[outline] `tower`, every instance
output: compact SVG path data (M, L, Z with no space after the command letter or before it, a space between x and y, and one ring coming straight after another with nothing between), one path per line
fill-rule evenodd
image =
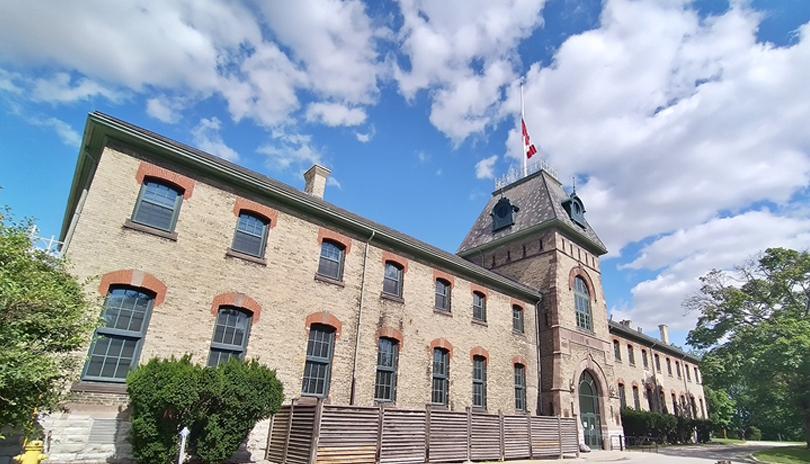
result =
M576 413L586 430L586 442L597 447L603 446L603 439L621 429L618 396L615 389L612 348L609 331L607 310L602 286L599 258L608 251L586 219L584 203L574 191L569 195L559 180L544 168L496 190L460 246L458 254L473 262L540 291L544 299L538 309L538 355L541 360L539 414L570 416Z

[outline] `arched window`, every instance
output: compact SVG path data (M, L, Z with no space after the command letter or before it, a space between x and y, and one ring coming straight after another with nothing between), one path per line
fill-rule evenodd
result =
M523 308L518 305L513 305L512 310L513 308L513 331L518 333L523 334L525 329Z
M627 407L626 396L626 391L625 386L623 383L619 383L618 386L620 402L620 407L623 409Z
M481 356L473 356L473 385L473 407L486 409L487 405L487 362L485 357Z
M639 390L638 386L634 385L632 388L633 399L634 403L634 409L636 410L640 410L640 403Z
M613 340L614 358L617 361L621 361L622 357L621 356L621 351L620 342L617 340Z
M635 366L635 359L633 346L630 344L628 344L627 347L628 362L631 366Z
M486 322L486 297L483 293L475 291L477 292L473 292L473 319L484 322Z
M585 280L581 277L577 276L575 279L575 288L574 290L577 326L587 330L593 330L592 323L591 303L590 300L591 297Z
M342 280L345 250L344 246L336 242L329 240L323 240L321 246L321 251L318 272L319 275L338 281Z
M692 380L690 367L686 364L684 364L684 369L687 379L688 382L691 382Z
M385 261L385 267L383 293L400 298L402 297L403 279L403 267L394 261Z
M642 355L643 367L645 369L649 369L649 364L646 350L642 349L641 351Z
M390 402L396 401L396 389L399 347L398 340L383 337L379 339L377 367L375 387L375 399L379 401Z
M666 360L666 364L669 377L673 375L672 369L672 366L670 358L667 357Z
M305 368L303 379L302 394L306 395L324 397L328 396L331 368L335 339L335 328L330 326L319 324L312 324L310 327Z
M661 370L660 358L658 354L655 354L654 357L655 365L656 369L660 374Z
M671 393L671 398L673 406L673 412L676 416L680 415L680 410L676 397L675 393Z
M677 377L680 378L681 378L682 374L681 373L681 368L680 363L679 361L675 361L676 371Z
M522 364L514 364L514 371L515 395L515 408L519 411L527 411L526 392L526 379L525 366Z
M233 358L244 359L252 318L251 314L239 308L227 306L224 306L219 309L210 351L208 362L208 367L215 367Z
M142 185L132 218L133 222L169 232L173 232L176 223L183 197L181 189L170 184L149 179L145 181Z
M651 387L647 386L645 389L646 397L647 395L648 406L648 410L650 411L654 411L656 410L654 398L653 393L653 391Z
M239 213L239 218L233 241L232 248L235 251L256 257L263 257L266 243L268 226L268 220L244 211Z
M124 382L128 373L137 363L154 302L154 295L133 287L117 286L110 289L105 301L102 317L103 325L97 328L82 377L86 380Z
M445 311L449 312L451 309L451 298L452 286L447 280L439 278L435 280L435 308L441 311Z
M705 419L706 417L706 416L703 399L701 398L700 397L699 401L701 413L701 418Z
M433 353L432 391L431 398L431 403L439 405L447 405L449 397L449 351L443 348L434 348Z

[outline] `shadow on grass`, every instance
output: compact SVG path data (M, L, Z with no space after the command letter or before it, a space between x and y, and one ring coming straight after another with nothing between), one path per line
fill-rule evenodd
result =
M754 453L754 456L761 461L766 463L781 464L806 464L810 463L810 451L805 447L780 447Z

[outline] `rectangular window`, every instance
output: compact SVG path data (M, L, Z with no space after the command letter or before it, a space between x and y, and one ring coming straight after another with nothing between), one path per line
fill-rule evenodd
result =
M402 286L403 268L394 263L389 261L385 265L383 292L390 295L398 297L402 297Z
M647 352L646 350L642 350L642 357L643 365L644 369L649 369L649 365L648 361Z
M379 401L393 402L396 401L396 389L398 358L399 345L397 341L389 338L380 338L378 351L377 368L375 388L375 399Z
M691 382L691 373L690 369L688 365L684 364L684 370L686 374L687 380L687 381Z
M473 292L473 318L477 320L485 322L486 320L486 298L484 294L477 292Z
M694 367L694 372L695 382L697 383L701 383L699 376L699 372L697 367Z
M666 358L666 364L669 377L673 375L671 362L670 358Z
M620 402L620 407L623 409L627 407L626 400L626 393L624 384L619 383L618 386Z
M302 394L316 396L324 397L328 394L335 337L335 330L329 326L313 324L310 328L307 350L307 355L303 379Z
M447 405L449 393L449 351L437 347L433 352L433 366L431 403L439 405Z
M622 360L621 353L620 343L616 340L613 341L614 354L614 358L617 362Z
M519 306L513 304L513 331L520 333L524 333L524 316L523 309Z
M233 250L256 257L263 257L266 243L268 224L266 221L256 216L242 212L239 217L232 246Z
M451 311L451 286L450 282L440 279L436 279L435 284L435 308L444 311Z
M172 232L174 229L182 200L182 193L172 186L154 181L145 181L142 186L140 192L133 214L132 221L138 223L166 231Z
M344 247L336 243L325 240L322 243L319 263L318 274L338 281L342 280L343 265L344 257Z
M154 299L151 295L132 288L121 287L111 289L106 298L102 317L104 321L103 325L97 328L82 377L87 380L124 382L129 371L137 364L141 346L148 324Z
M681 378L682 376L681 372L680 363L681 362L677 361L675 363L676 369L676 373L678 378Z
M243 359L246 349L251 321L251 316L236 308L224 307L219 310L208 361L208 367L215 367L227 361L232 358Z
M633 386L632 389L633 399L634 403L634 407L636 410L640 410L640 403L639 390L637 386Z
M476 407L486 409L487 405L487 383L486 358L479 356L475 356L473 359L473 406Z
M646 393L648 402L648 410L651 411L656 411L653 393L651 388L647 387L646 389Z
M632 346L628 344L627 347L628 363L633 366L635 366L634 350Z
M527 411L526 392L526 380L525 367L520 364L515 364L514 369L515 395L515 408L519 411Z
M658 354L655 354L654 357L656 369L660 374L661 370L660 358Z

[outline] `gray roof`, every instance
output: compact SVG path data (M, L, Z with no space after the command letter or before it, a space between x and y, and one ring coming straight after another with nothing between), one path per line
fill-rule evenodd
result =
M534 301L541 300L541 295L537 290L477 265L465 259L388 227L362 217L276 180L210 154L101 112L94 112L89 114L83 142L66 211L60 240L64 241L82 189L91 183L94 167L107 136L135 146L143 146L151 155L158 155L195 170L218 177L232 186L251 191L285 205L289 208L313 215L338 227L366 237L373 235L375 244L384 244L391 250L423 259L449 272L456 273L478 283L483 283L512 295Z
M569 198L561 183L544 169L537 172L495 191L459 248L459 254L463 256L488 248L545 227L557 226L565 232L570 238L598 255L607 253L605 246L586 220L584 228L571 220L562 203ZM520 209L515 214L515 222L512 226L493 233L490 213L497 202L503 196L507 197L513 205Z
M658 339L645 334L644 333L621 324L609 319L609 328L610 332L626 338L630 338L645 344L650 347L654 346L661 351L667 351L674 355L691 361L695 363L700 363L700 359L693 355L685 352L681 349L675 346L665 344Z

